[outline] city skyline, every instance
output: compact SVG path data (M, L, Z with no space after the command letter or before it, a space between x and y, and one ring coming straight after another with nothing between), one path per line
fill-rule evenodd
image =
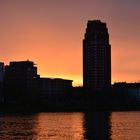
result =
M43 77L60 77L74 80L74 85L82 85L82 44L83 36L87 21L97 19L107 23L109 29L110 39L110 43L112 47L112 83L120 81L135 82L140 82L140 63L139 53L140 49L139 47L140 43L139 38L139 26L140 20L138 19L140 10L139 7L140 2L138 0L134 0L133 2L129 0L121 2L112 1L112 2L106 1L108 2L94 0L90 0L86 1L82 0L73 1L55 0L46 0L48 1L40 0L21 0L20 2L17 0L5 0L7 1L0 0L0 13L1 19L0 24L1 28L0 37L0 48L1 52L0 61L4 62L7 64L11 61L19 61L28 59L34 61L37 65L38 69L38 73Z

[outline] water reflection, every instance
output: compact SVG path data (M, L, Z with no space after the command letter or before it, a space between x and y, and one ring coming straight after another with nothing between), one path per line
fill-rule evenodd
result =
M34 140L40 140L42 137L42 140L77 140L82 140L84 139L83 134L84 134L83 123L84 118L83 113L60 113L56 112L58 113L40 113L38 117L38 124L34 129L35 132L36 130L37 135L34 136Z
M48 113L28 114L6 114L0 115L0 140L15 140L13 139L21 140L25 140L23 139L30 140L46 140L44 139L51 140L109 140L110 138L110 120L109 122L110 117L110 113L106 112L82 113L60 113L56 112L58 113Z
M36 115L34 114L1 114L0 117L0 140L24 140L24 139L28 140L32 140L34 136L35 134L36 136L35 130L34 132L33 128L36 127L37 123L37 113Z
M82 140L85 138L83 137L84 131L83 126L84 114L82 113L60 113L56 112L58 113L48 113L28 114L1 114L0 117L0 140Z
M140 112L115 112L111 113L107 112L95 112L79 113L73 112L75 113L66 113L62 112L60 113L56 112L58 113L48 113L26 114L0 114L0 140L127 140L140 140Z
M84 124L85 132L84 136L85 134L85 139L88 140L110 140L110 132L111 128L110 123L110 113L108 112L87 112L89 113L85 113L84 118Z
M140 140L140 112L113 112L111 116L111 124L112 140Z

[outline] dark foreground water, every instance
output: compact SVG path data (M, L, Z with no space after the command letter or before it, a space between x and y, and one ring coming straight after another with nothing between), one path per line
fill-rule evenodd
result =
M21 113L13 114L0 114L0 140L140 140L140 112L111 112L113 113L105 112L94 112L92 113L48 113L26 114L19 114Z

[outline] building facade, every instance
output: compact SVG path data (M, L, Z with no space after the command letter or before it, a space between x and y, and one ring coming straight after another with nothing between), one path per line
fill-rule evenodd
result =
M0 104L3 100L3 87L4 73L4 63L2 62L0 62Z
M5 94L5 100L9 102L23 103L28 102L32 102L31 100L33 99L34 101L35 97L35 94L37 86L37 81L36 83L38 77L37 72L37 68L33 62L31 61L19 61L15 62L10 62L10 65L5 66L4 86Z
M71 91L72 87L72 80L63 79L57 78L40 78L40 91L41 99L42 103L47 103L49 105L64 105L65 102L67 102L67 96L70 91Z
M108 30L106 26L106 23L104 23L99 20L90 20L92 21L88 21L85 35L83 41L83 84L84 88L92 90L99 90L110 87L111 85L111 47L109 43L109 37Z
M114 85L112 87L115 92L116 93L120 94L121 92L121 95L126 97L130 100L127 100L130 102L127 102L131 105L136 105L140 106L140 83L131 83L121 82L117 82L119 83L114 83ZM127 101L125 98L125 102Z
M0 84L4 83L3 82L4 74L4 63L2 62L0 62Z

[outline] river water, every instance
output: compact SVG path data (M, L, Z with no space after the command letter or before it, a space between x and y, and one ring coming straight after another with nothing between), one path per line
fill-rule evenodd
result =
M7 114L0 113L0 140L140 140L140 112L92 112L80 113L82 112L67 113L63 112L59 113L50 113L46 112L48 113L33 113L23 114L19 113Z

